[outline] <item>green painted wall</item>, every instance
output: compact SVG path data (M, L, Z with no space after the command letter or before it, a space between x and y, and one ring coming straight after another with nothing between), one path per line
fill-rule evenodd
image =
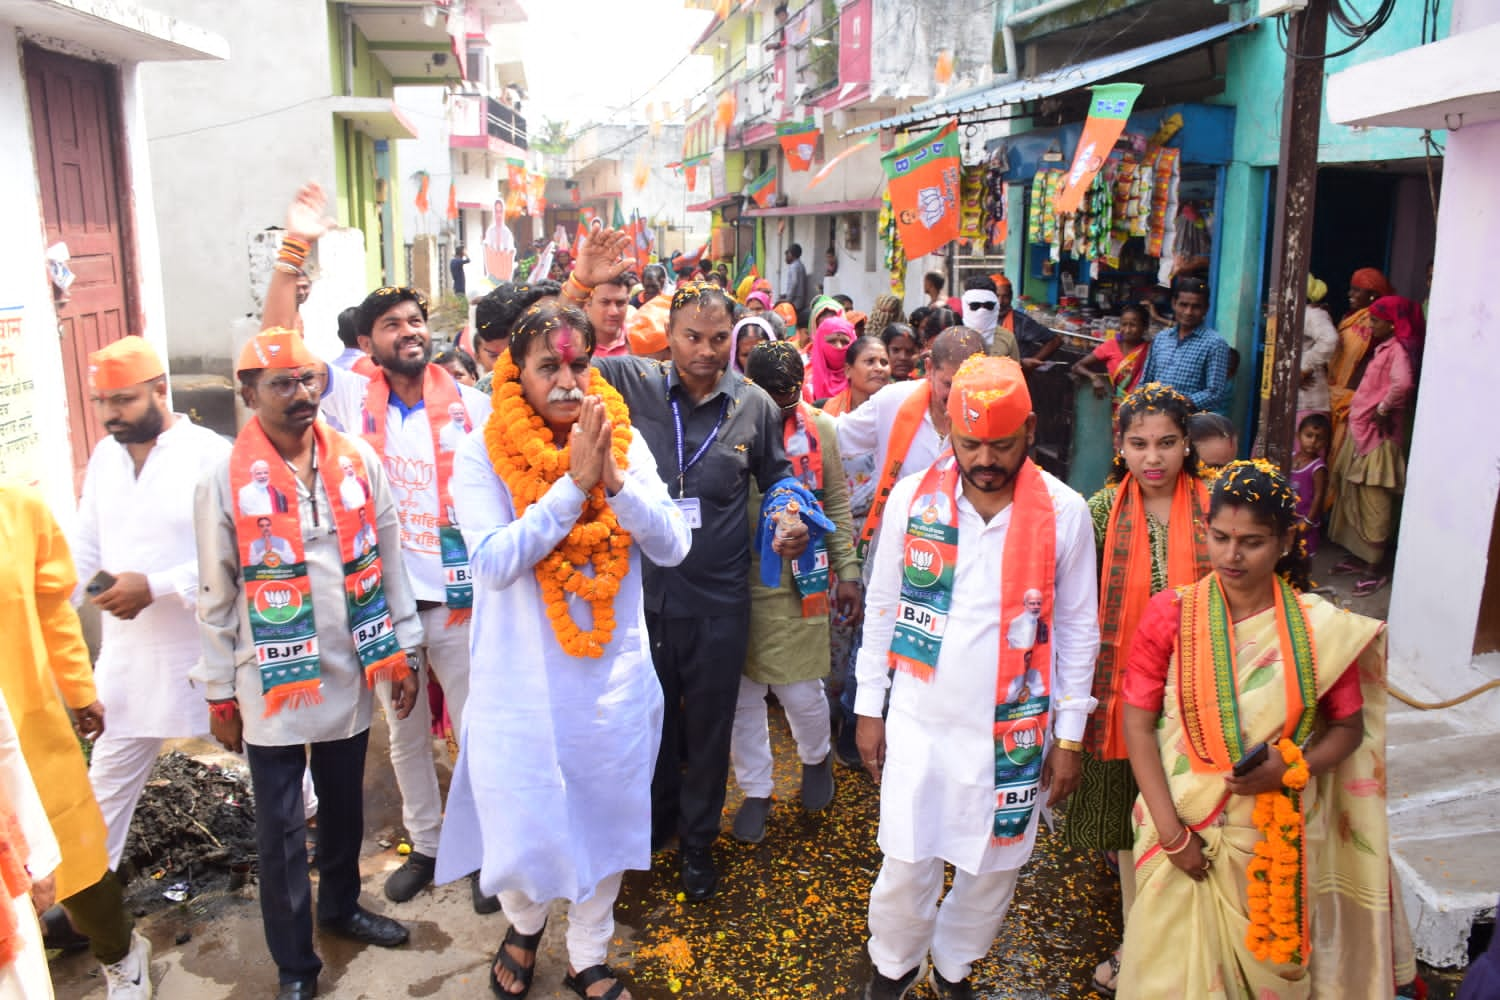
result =
M1286 58L1274 19L1231 37L1224 95L1211 102L1236 106L1234 160L1227 168L1221 217L1220 260L1213 314L1214 325L1241 354L1241 368L1235 380L1233 419L1240 428L1260 383L1254 362L1256 340L1261 335L1261 282L1272 280L1261 272L1270 233L1266 184L1279 159L1283 80ZM1420 130L1387 128L1355 129L1330 122L1325 107L1320 128L1319 163L1330 164L1406 159L1424 155ZM1368 42L1350 54L1327 61L1325 71L1329 74L1419 45L1422 32L1422 3L1398 3L1389 21ZM1348 0L1349 5L1366 17L1375 10L1380 0ZM1347 46L1349 39L1330 26L1328 44L1331 51ZM1438 28L1439 38L1447 36L1449 11L1443 10Z

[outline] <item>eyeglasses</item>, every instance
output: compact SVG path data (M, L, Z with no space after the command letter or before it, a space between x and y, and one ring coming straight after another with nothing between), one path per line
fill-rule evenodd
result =
M284 399L292 397L300 387L315 395L321 394L325 381L324 373L317 371L307 371L299 376L289 377L278 377L268 380L262 384L261 388L273 396Z
M987 301L978 301L974 302L964 302L966 308L985 310L992 310L997 308L998 303Z

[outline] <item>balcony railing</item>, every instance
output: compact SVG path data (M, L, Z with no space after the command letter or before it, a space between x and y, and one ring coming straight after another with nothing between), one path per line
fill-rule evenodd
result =
M527 126L525 118L515 110L493 98L486 98L486 118L487 134L491 137L507 142L521 150L528 149Z

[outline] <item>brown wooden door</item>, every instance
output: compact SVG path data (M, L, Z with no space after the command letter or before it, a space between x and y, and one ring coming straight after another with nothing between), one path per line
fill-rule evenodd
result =
M131 306L129 244L120 180L123 138L119 123L117 71L112 67L26 46L24 57L39 186L48 246L60 241L67 244L75 279L58 311L69 412L75 489L78 493L89 454L103 432L94 415L87 380L88 354L139 328Z

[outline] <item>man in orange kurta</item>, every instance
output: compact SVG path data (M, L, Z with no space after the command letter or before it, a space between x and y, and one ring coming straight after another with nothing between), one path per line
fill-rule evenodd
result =
M152 997L148 970L150 950L146 939L133 933L133 922L124 909L120 882L108 871L105 824L89 783L86 764L67 711L71 706L83 736L93 739L104 731L104 708L97 701L88 651L70 599L76 583L74 566L63 534L38 493L21 487L0 487L0 550L8 553L0 566L0 687L14 717L22 750L63 854L56 872L56 895L78 930L89 937L92 953L103 964L110 1000L132 1000Z

